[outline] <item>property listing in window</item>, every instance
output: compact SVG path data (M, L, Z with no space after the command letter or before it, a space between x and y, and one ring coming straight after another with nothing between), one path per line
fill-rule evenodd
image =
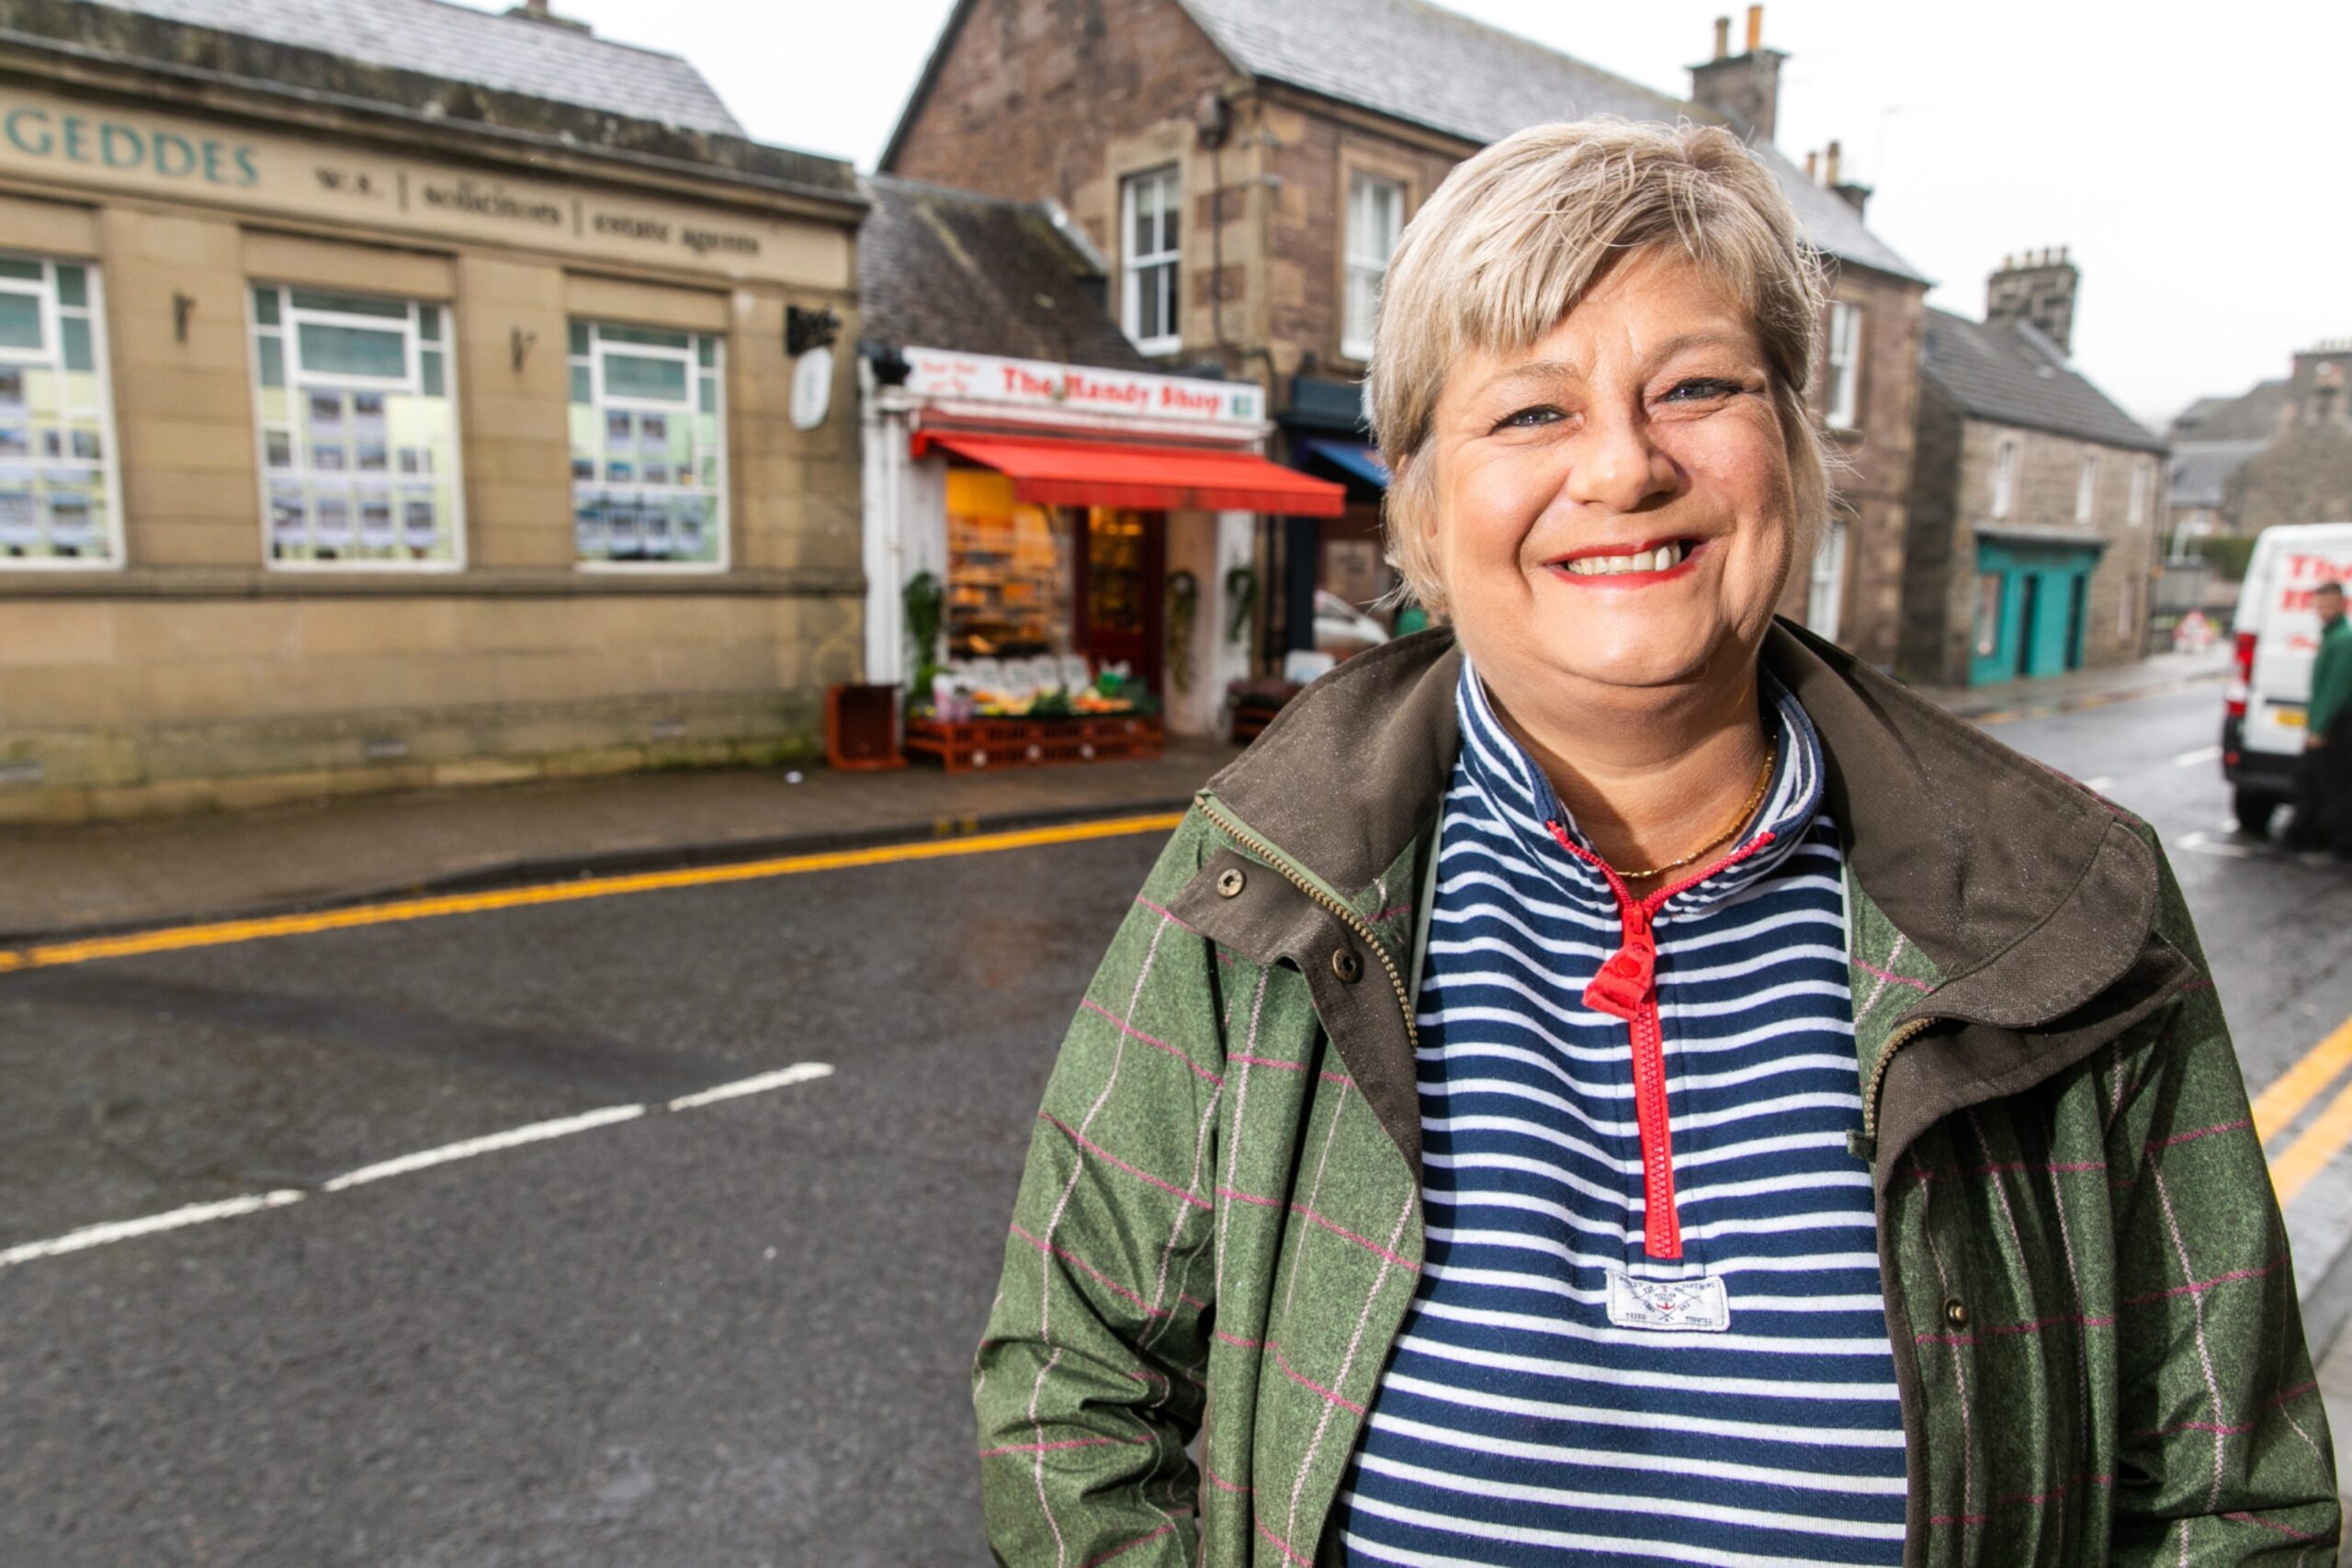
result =
M578 321L570 323L570 421L576 552L584 565L725 566L727 547L723 344L714 334Z
M447 309L435 303L262 284L253 289L254 339L268 560L280 566L454 568L463 562L457 411L447 356L454 331Z
M1180 275L1182 186L1178 168L1170 167L1130 177L1122 185L1125 247L1123 315L1125 330L1138 349L1148 354L1175 352L1182 344Z
M1345 294L1341 352L1348 357L1363 361L1371 358L1380 285L1402 230L1404 201L1404 186L1394 181L1360 174L1351 177L1345 241Z
M0 254L0 568L113 566L121 560L117 478L96 269L87 264Z

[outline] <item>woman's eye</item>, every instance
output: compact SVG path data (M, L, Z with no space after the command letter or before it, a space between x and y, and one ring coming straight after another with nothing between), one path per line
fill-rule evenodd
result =
M1517 411L1507 415L1494 425L1494 430L1534 427L1555 423L1563 416L1561 410L1550 405L1537 405Z
M1667 391L1665 401L1700 401L1719 400L1738 394L1745 389L1741 383L1724 378L1691 378L1678 383Z

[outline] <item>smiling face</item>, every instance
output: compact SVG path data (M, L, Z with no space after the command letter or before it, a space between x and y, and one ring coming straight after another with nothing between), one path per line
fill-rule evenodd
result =
M1436 563L1462 643L1507 708L1599 700L1619 706L1656 703L1719 682L1745 683L1792 564L1794 504L1789 455L1758 337L1743 307L1706 273L1673 253L1642 251L1613 266L1551 332L1521 351L1467 355L1449 375L1422 452Z

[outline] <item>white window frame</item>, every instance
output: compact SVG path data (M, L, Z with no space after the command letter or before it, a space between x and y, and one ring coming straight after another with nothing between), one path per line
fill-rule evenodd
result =
M1826 360L1829 381L1826 423L1841 431L1860 429L1860 388L1863 313L1860 306L1841 299L1829 302L1829 318Z
M1121 182L1122 325L1139 353L1149 355L1173 354L1182 347L1182 214L1183 190L1181 164L1170 164L1125 175ZM1136 220L1139 201L1147 186L1155 192L1159 201L1155 240L1159 248L1146 252L1136 248ZM1165 322L1175 330L1147 338L1139 335L1145 287L1160 290ZM1176 245L1166 243L1166 215L1172 210L1178 218Z
M1361 170L1351 174L1342 246L1343 256L1341 356L1366 363L1373 355L1378 291L1402 231L1407 193L1403 182ZM1366 284L1362 295L1371 303L1362 319L1357 312L1359 279ZM1385 193L1385 209L1379 198Z
M61 412L96 413L103 450L96 462L28 451L22 465L34 473L50 465L94 468L102 479L107 501L104 557L0 557L0 570L34 571L119 570L126 565L124 513L101 268L94 260L9 250L0 252L1 258L41 265L40 280L0 277L0 291L34 296L40 311L43 352L61 384L66 375L62 322L66 314L85 318L90 328L92 365L98 387L98 408ZM56 268L61 265L82 269L88 292L83 307L65 308L59 295ZM25 351L0 349L0 355L15 355Z
M2013 434L2005 434L1996 438L1994 456L1990 505L1991 517L2004 520L2011 515L2016 506L2018 477L2022 460L2022 437Z
M1805 626L1826 640L1836 641L1840 634L1848 563L1849 530L1844 518L1833 518L1828 521L1811 564Z
M731 543L725 335L721 333L575 316L567 320L567 350L571 326L586 325L591 333L587 355L568 355L567 370L585 367L590 374L590 406L594 412L595 428L602 430L607 410L678 415L682 406L659 400L607 395L603 360L607 348L597 328L611 327L681 333L688 339L684 350L622 341L610 344L610 351L639 357L676 360L683 365L688 395L683 410L687 418L700 417L699 379L705 373L714 378L717 471L712 486L660 486L664 493L694 493L716 498L708 525L716 536L717 551L712 561L626 560L595 559L580 555L575 534L574 563L583 572L716 573L730 570ZM628 488L641 492L649 487L639 483L619 488L599 480L582 481L573 477L575 516L578 493L583 483L599 490ZM695 343L705 338L713 343L712 363L707 371L700 365ZM567 419L571 406L567 384Z
M2086 453L2080 460L2075 511L2075 521L2079 525L2089 525L2095 521L2098 484L2100 469L2100 456L2096 451Z
M2127 508L2127 523L2134 527L2147 523L2152 483L2153 465L2147 458L2133 458L2131 475Z
M450 301L332 286L254 279L246 286L247 343L254 399L254 433L259 485L263 560L266 570L289 572L456 573L466 570L468 549L463 473L464 426L458 391L456 312ZM423 353L432 350L442 354L443 397L450 410L448 512L441 525L452 541L447 559L283 559L275 554L270 477L275 473L312 474L311 468L274 469L268 462L268 426L262 416L261 343L266 334L277 337L290 423L300 420L305 380L300 355L300 322L376 331L400 330L406 338L404 375L394 378L343 372L308 376L309 382L323 389L423 397ZM406 318L336 312L293 303L296 289L363 297L407 306ZM278 294L278 321L273 325L262 323L254 308L255 290L273 289ZM439 337L428 344L422 335L422 310L431 308L439 313ZM299 445L302 437L299 423L292 423L288 436ZM388 472L390 489L397 492L397 475Z

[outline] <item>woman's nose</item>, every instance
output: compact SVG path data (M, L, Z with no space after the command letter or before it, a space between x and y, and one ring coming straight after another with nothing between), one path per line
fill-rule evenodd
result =
M1572 500L1622 513L1635 512L1673 488L1676 471L1670 459L1656 446L1644 423L1632 414L1589 412L1583 428L1573 440L1564 491Z

